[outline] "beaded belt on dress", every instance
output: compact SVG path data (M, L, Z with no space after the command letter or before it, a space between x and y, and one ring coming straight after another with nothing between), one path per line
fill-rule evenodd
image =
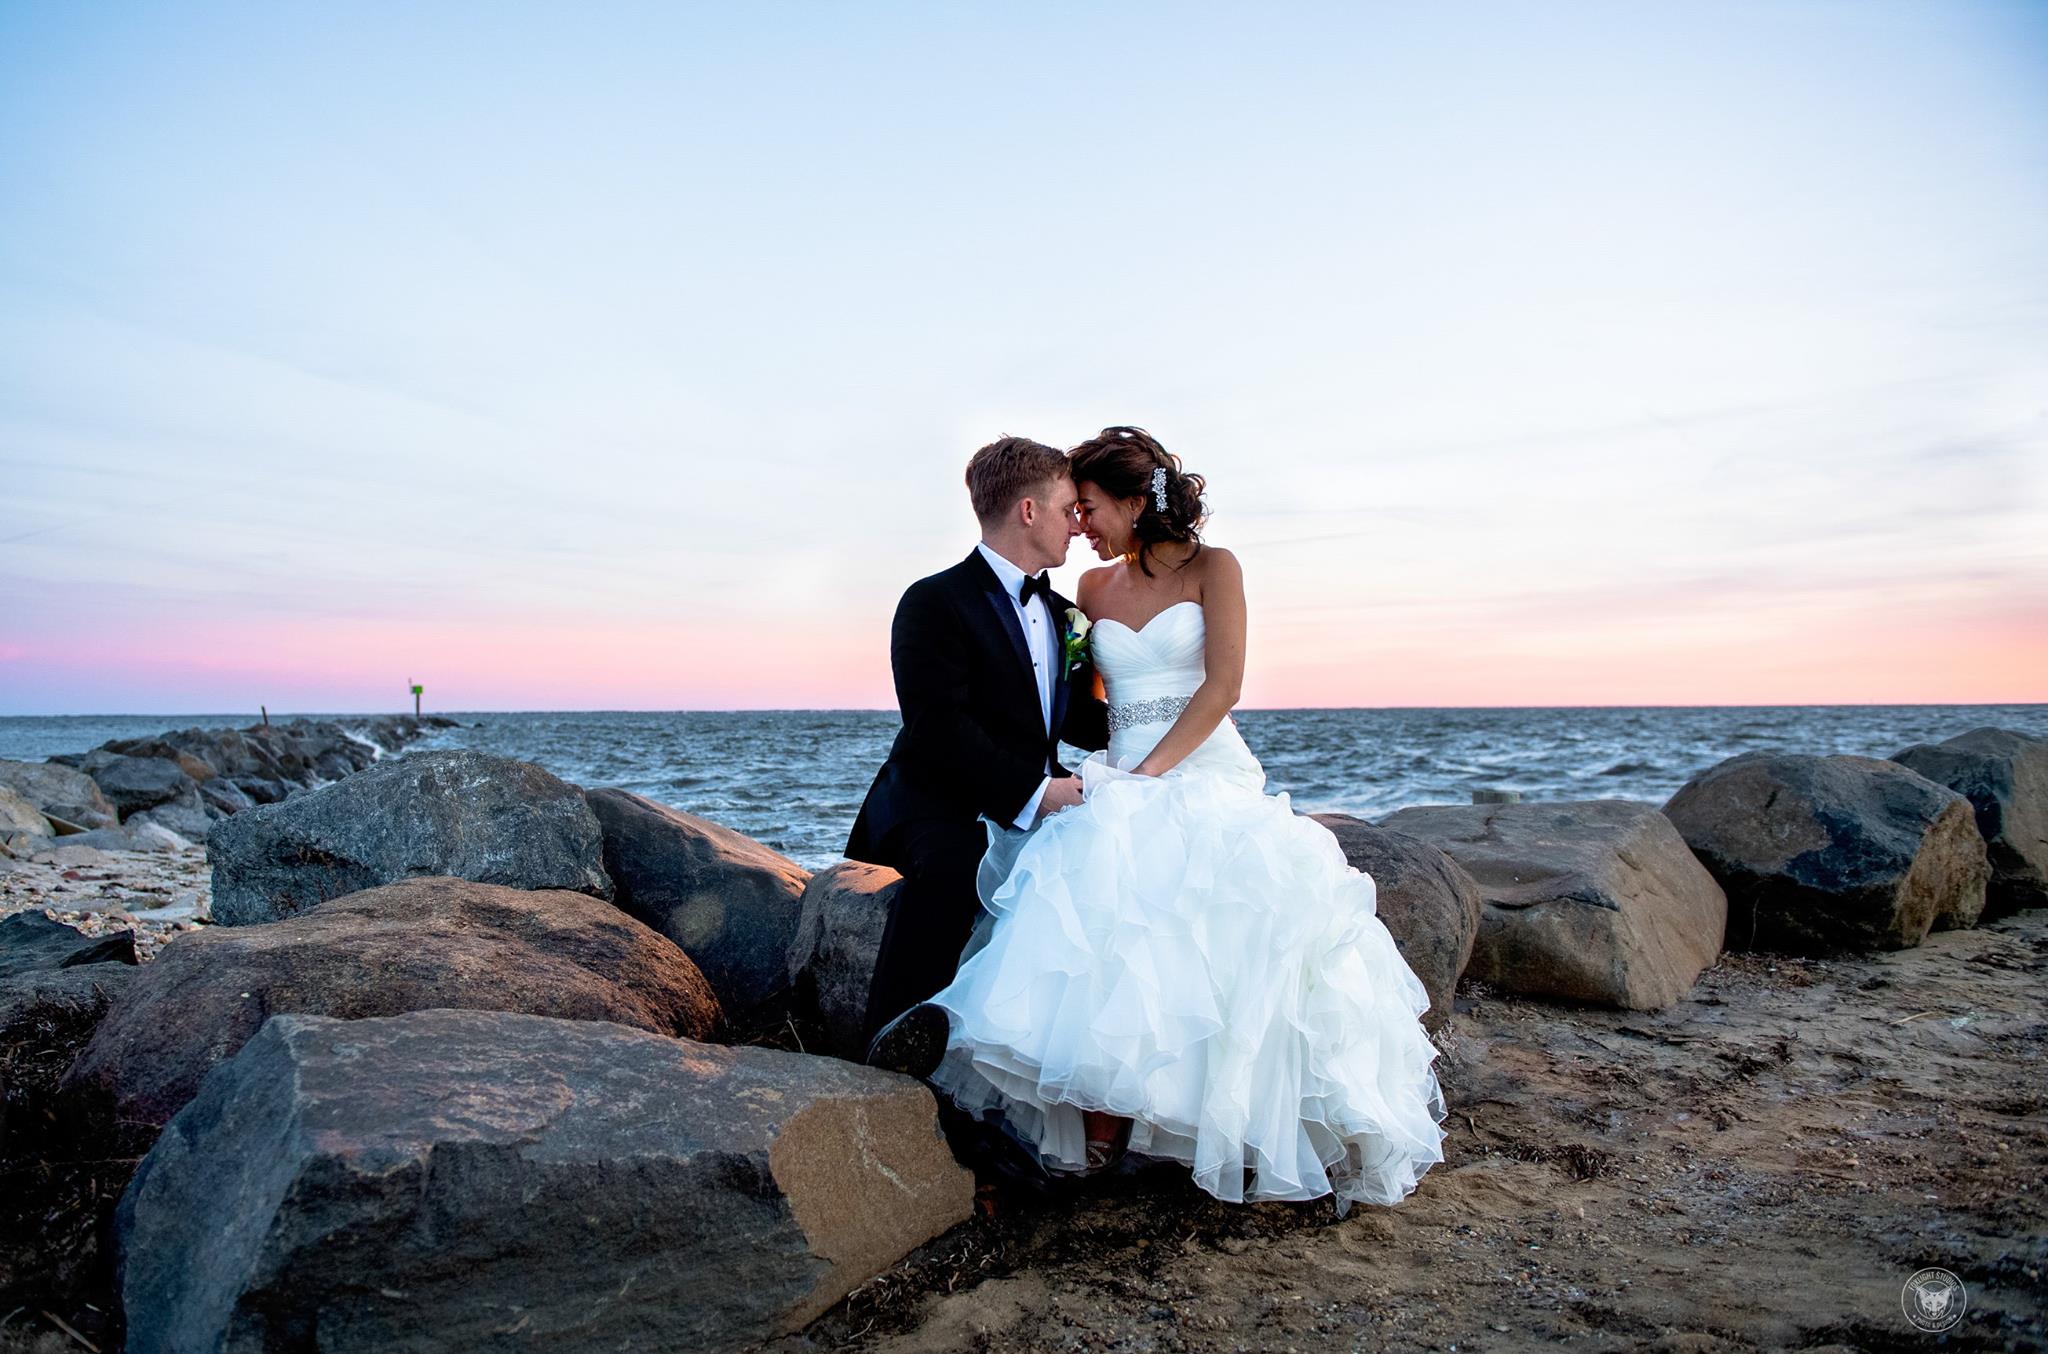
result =
M1190 696L1158 698L1110 706L1108 712L1108 730L1113 733L1125 728L1177 719L1192 701Z

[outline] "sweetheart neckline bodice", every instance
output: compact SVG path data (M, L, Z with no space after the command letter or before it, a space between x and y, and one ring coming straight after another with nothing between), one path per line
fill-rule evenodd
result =
M1116 624L1132 634L1142 634L1165 615L1182 606L1191 606L1201 607L1201 602L1192 599L1174 603L1163 609L1137 628L1112 617L1106 617L1095 624Z

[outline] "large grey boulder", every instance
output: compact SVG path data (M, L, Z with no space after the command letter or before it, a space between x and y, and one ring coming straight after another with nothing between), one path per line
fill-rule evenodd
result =
M1442 849L1475 880L1484 901L1468 975L1506 991L1639 1010L1656 1010L1682 999L1722 949L1728 906L1720 888L1654 806L1625 799L1417 807L1390 814L1380 826L1422 838Z
M1730 906L1729 947L1824 955L1916 947L1934 926L1974 926L1982 913L1990 865L1968 799L1898 763L1862 757L1750 752L1726 760L1690 779L1665 806L1665 813L1727 892Z
M603 865L614 885L617 905L668 937L692 957L734 1019L744 1019L770 1008L789 988L787 955L798 926L807 872L782 855L730 829L620 789L588 790L585 796L603 834Z
M449 878L425 878L352 894L276 924L198 930L163 948L99 1028L65 1079L64 1096L81 1135L123 1150L140 1150L197 1091L207 1071L237 1050L273 1013L292 1012L356 1019L438 1007L502 1011L618 1023L667 1035L714 1038L722 1032L717 1000L690 960L667 940L605 902L567 891L511 889Z
M863 1036L866 1005L882 937L901 875L885 867L844 861L811 877L804 891L798 928L787 958L795 1006L823 1029L826 1053L861 1062L867 1049Z
M578 789L533 764L466 750L425 751L377 763L330 785L234 815L216 824L206 846L213 867L212 916L225 925L261 923L295 915L332 898L412 877L444 875L525 889L570 889L610 899L613 885L602 867L600 828Z
M1992 872L1986 891L1985 918L2000 916L2022 909L2048 906L2048 741L2010 730L1984 726L1937 744L1917 744L1893 755L1891 759L1969 799L1979 831L1986 843Z
M252 1354L315 1348L328 1354L494 1350L738 1350L800 1327L907 1252L970 1215L973 1184L939 1135L931 1092L912 1079L795 1053L698 1044L610 1025L507 1014L436 1010L353 1023L295 1015L275 1016L168 1127L122 1196L115 1217L117 1275L131 1349Z
M114 807L91 777L73 767L51 762L37 763L0 760L0 781L19 793L45 815L85 828L110 827L117 825L118 815Z
M1431 1007L1422 1018L1427 1029L1440 1031L1452 1013L1456 985L1471 959L1479 931L1482 903L1480 890L1469 874L1437 846L1407 833L1381 828L1346 814L1312 814L1313 819L1334 833L1350 865L1373 878L1376 887L1378 915L1394 939L1402 955L1430 993Z

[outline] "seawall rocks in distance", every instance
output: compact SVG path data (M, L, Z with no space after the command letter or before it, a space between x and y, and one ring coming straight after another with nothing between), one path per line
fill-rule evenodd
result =
M1657 1010L1681 999L1721 951L1728 904L1718 885L1655 806L1626 800L1602 800L1408 808L1387 816L1380 826L1416 835L1442 848L1475 880L1483 896L1480 930L1466 974L1506 991L1642 1010Z
M412 877L445 875L517 888L574 890L610 899L613 885L602 868L600 828L578 789L533 764L466 750L419 752L374 764L335 783L235 815L217 824L206 845L213 871L212 915L219 924L239 925L279 920L346 894Z
M209 803L200 785L187 786L177 797L169 801L131 814L124 820L123 827L134 833L150 825L170 831L191 842L202 843L208 839L215 823L226 816L226 811Z
M202 801L212 811L222 815L228 815L256 807L257 801L242 787L226 777L216 777L201 784L199 788Z
M178 761L154 756L132 756L99 749L83 756L77 768L90 776L124 821L135 813L173 802L198 802L197 781Z
M64 1111L81 1136L120 1151L144 1150L164 1124L195 1095L209 1070L240 1048L273 1013L292 1012L355 1019L433 1008L480 1009L619 1023L667 1035L717 1038L723 1025L715 995L685 954L661 936L602 900L561 890L519 890L450 878L424 878L351 894L279 923L195 931L162 948L104 1020L62 1083Z
M117 1269L132 1349L253 1354L287 1348L353 1351L735 1350L799 1327L910 1250L969 1216L973 1184L940 1137L931 1091L909 1079L828 1059L755 1048L702 1045L605 1024L496 1013L435 1010L354 1022L275 1016L164 1131L116 1209Z
M1424 982L1432 1004L1421 1020L1431 1032L1441 1030L1451 1015L1457 981L1470 962L1478 934L1482 905L1480 890L1469 874L1440 848L1420 838L1383 828L1344 814L1319 814L1311 816L1336 836L1350 864L1375 880L1378 913L1411 969Z
M1981 837L1985 839L1992 871L1986 894L1985 918L2001 916L2021 909L2048 906L2048 741L1993 727L1981 727L1938 744L1917 744L1889 759L1965 796L1971 803Z
M24 837L47 838L54 835L54 827L38 806L11 786L0 782L0 840L6 840L19 835Z
M1726 759L1689 780L1665 806L1665 813L1727 892L1730 908L1728 942L1731 948L1783 951L1815 956L1917 947L1934 926L1973 927L1981 915L1991 866L1967 798L1895 762L1848 755L1819 756L1758 751Z
M729 1015L739 1021L771 1007L788 989L787 954L798 925L807 872L770 848L720 825L620 789L600 788L584 793L603 835L603 865L615 887L614 901L629 914L661 932L687 952L712 985Z
M801 919L787 958L797 1003L818 1017L826 1035L825 1053L857 1062L864 1060L866 1045L864 1038L865 1009L889 909L902 877L894 870L860 862L844 862L813 875L803 893Z
M36 763L0 760L0 782L12 787L44 814L87 829L117 826L118 812L90 776L72 767L54 763Z

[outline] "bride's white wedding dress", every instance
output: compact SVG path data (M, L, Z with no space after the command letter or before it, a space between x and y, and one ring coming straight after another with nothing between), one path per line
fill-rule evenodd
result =
M933 1083L970 1113L999 1116L1055 1170L1085 1165L1084 1107L1133 1118L1131 1153L1186 1162L1200 1186L1218 1198L1399 1202L1442 1157L1444 1103L1432 1064L1438 1053L1418 1020L1429 998L1377 915L1374 880L1350 866L1333 834L1264 790L1265 773L1228 718L1180 764L1159 778L1130 773L1170 727L1204 678L1205 613L1198 602L1180 602L1138 630L1104 619L1090 632L1095 664L1104 678L1112 713L1110 747L1082 764L1085 801L1022 833L993 826L980 884L986 915L953 982L931 1000L951 1013L952 1036Z

